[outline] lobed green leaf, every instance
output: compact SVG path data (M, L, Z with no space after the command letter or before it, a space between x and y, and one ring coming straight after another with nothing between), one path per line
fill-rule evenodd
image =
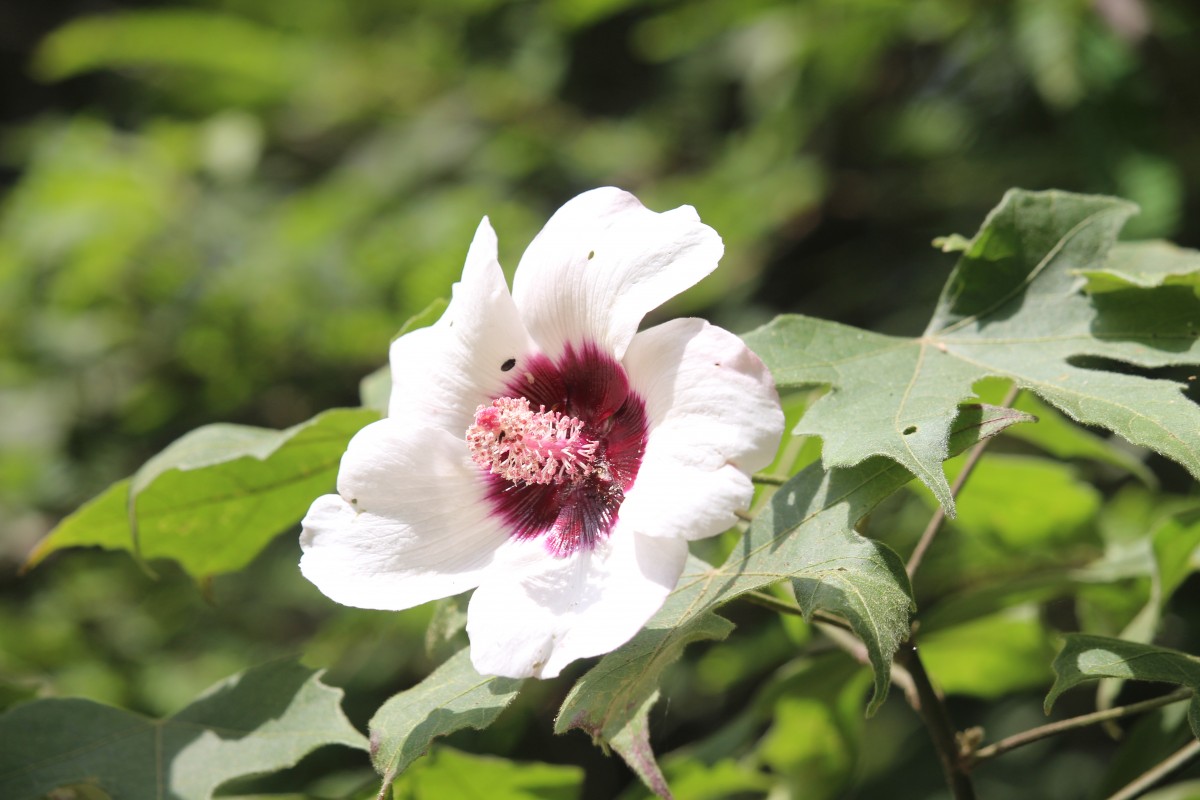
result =
M875 691L868 711L874 712L887 696L891 659L900 641L908 635L913 596L902 561L889 547L855 533L853 526L877 504L912 479L911 473L887 459L875 458L851 468L826 471L814 463L782 485L751 524L739 546L719 568L693 558L660 612L627 644L606 656L574 686L560 710L556 732L579 728L614 747L654 792L665 798L671 796L650 748L646 731L647 715L656 698L662 673L693 641L724 638L733 626L714 610L740 595L781 580L792 580L800 608L807 617L820 610L843 616L866 645L875 673ZM1030 417L1017 410L965 406L948 445L955 452Z
M524 680L479 676L470 662L468 650L462 649L417 685L392 697L379 708L369 723L371 759L386 787L416 759L427 752L434 739L467 727L482 729L491 724L518 693Z
M131 479L119 482L66 518L37 545L25 565L31 568L57 549L91 545L134 551L144 558L172 558L196 578L233 571L247 565L278 533L300 520L314 497L333 488L340 459L350 438L363 426L378 418L378 413L365 409L332 409L304 423L282 431L224 424L204 426L184 436L146 463Z
M1068 634L1063 648L1054 660L1053 667L1057 677L1045 700L1045 711L1049 713L1055 701L1066 690L1087 682L1108 678L1172 683L1196 691L1191 701L1188 716L1195 736L1200 737L1200 660L1179 651L1147 644L1085 634Z
M319 682L320 673L288 660L251 669L219 683L178 713L161 721L83 699L41 699L18 706L0 716L0 797L16 800L34 800L67 785L86 784L123 800L208 800L220 786L233 779L270 773L294 765L307 753L331 743L365 750L366 740L347 720L340 707L342 691Z
M783 316L744 337L770 367L780 387L831 386L802 419L795 432L823 437L823 462L830 468L851 466L874 456L885 456L903 465L927 484L949 514L956 509L941 463L948 457L947 437L959 403L973 397L973 383L988 376L1002 377L1032 391L1076 421L1102 427L1175 460L1200 478L1200 408L1187 398L1179 381L1133 374L1121 364L1139 368L1200 364L1200 298L1189 287L1168 285L1087 295L1081 291L1079 271L1104 267L1119 230L1135 207L1114 198L1012 189L973 239L952 244L963 253L944 289L925 334L915 338L887 336L802 316Z

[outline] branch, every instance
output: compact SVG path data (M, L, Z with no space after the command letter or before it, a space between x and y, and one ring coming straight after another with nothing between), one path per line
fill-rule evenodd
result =
M834 624L822 619L813 619L817 627L828 639L862 665L874 668L866 647L859 638L850 631L849 626ZM916 708L920 703L913 679L906 668L894 662L890 666L890 677L892 684L900 687L910 705Z
M1183 766L1193 758L1200 754L1200 740L1192 739L1189 743L1162 762L1141 775L1123 788L1109 797L1108 800L1131 800L1175 770Z
M1010 736L986 747L981 748L968 756L968 767L973 767L981 762L1033 742L1072 730L1132 715L1188 699L1193 695L1193 690L1184 688L1160 697L1128 705L1111 708L1051 723Z
M910 582L921 565L926 553L945 520L945 509L939 505L909 558L906 569ZM951 487L951 496L956 497L992 439L988 438L979 442L971 449L959 474ZM1004 408L1012 407L1021 390L1014 382L1000 405Z
M948 786L955 800L975 800L976 795L969 773L960 755L955 726L950 718L944 702L933 686L919 656L917 647L911 641L901 645L896 658L903 660L915 686L919 704L917 708L932 738Z

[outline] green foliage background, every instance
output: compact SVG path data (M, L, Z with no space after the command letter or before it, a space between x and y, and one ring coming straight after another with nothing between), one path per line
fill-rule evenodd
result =
M282 536L244 571L195 583L169 561L135 564L126 554L70 550L17 576L34 545L60 518L197 425L217 421L288 428L329 407L358 405L358 380L379 366L400 323L449 291L480 215L491 215L509 268L550 211L579 190L610 183L630 189L656 210L691 203L727 242L722 269L662 314L701 313L738 332L790 310L901 336L919 335L953 262L928 248L935 235L972 232L1009 185L1119 194L1142 206L1122 235L1200 245L1200 10L1189 0L853 0L645 2L202 0L108 6L103 13L10 11L1 146L5 184L0 214L0 706L28 696L81 696L159 718L174 715L209 685L245 668L295 653L347 691L346 712L360 730L385 699L419 680L444 656L423 642L431 608L390 615L335 607L299 576L294 537ZM929 666L964 720L1001 733L1038 723L1058 628L1125 636L1154 603L1168 645L1198 651L1190 561L1168 546L1195 527L1186 472L1160 459L1141 460L1097 437L1054 433L1054 413L1034 408L1050 432L1032 446L989 455L922 576ZM804 649L813 636L806 624L738 606L735 632L721 643L697 645L664 678L665 707L650 718L657 751L679 797L718 797L783 787L797 796L935 797L941 780L916 720L895 697L869 722L860 713L870 677L836 652ZM1119 746L1098 735L1017 754L979 779L1001 797L1017 782L1048 798L1084 797L1132 778L1187 723L1163 711ZM529 682L494 727L449 740L467 751L584 766L587 798L645 791L577 732L555 738L550 720L571 684ZM373 775L361 752L326 750L256 787L341 796ZM868 521L873 533L905 553L931 509L917 490L888 500ZM410 777L412 796L438 791L436 767ZM578 774L553 770L544 781L570 793ZM937 603L984 581L971 603ZM795 466L814 460L813 439L790 455ZM465 757L448 750L439 762L460 770ZM996 512L1022 505L1038 510L1026 518Z

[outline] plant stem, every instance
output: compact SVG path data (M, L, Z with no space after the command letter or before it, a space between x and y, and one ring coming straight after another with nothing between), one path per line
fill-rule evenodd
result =
M1110 796L1107 800L1131 800L1164 778L1173 771L1183 766L1193 758L1200 754L1200 740L1192 739L1189 743L1162 762L1144 773L1119 791Z
M964 762L960 756L955 726L950 718L944 702L933 686L919 656L917 647L911 641L902 644L896 658L902 660L912 678L919 704L916 709L921 716L929 732L940 761L947 784L955 800L974 800L976 796L971 778Z
M921 564L926 553L944 522L946 517L945 509L939 506L921 536L906 565L906 571L911 581ZM987 438L977 443L970 451L959 474L951 487L951 496L956 497L981 457L991 438ZM1010 388L1001 404L1003 408L1011 407L1015 402L1021 390L1015 383Z
M741 596L754 604L782 613L797 616L803 616L803 613L799 607L793 604L762 591L753 590L745 593Z
M980 749L969 756L969 763L972 767L981 762L1033 742L1061 733L1095 724L1128 716L1188 699L1193 695L1192 690L1184 688L1160 697L1128 705L1111 708L1051 723L1007 737Z
M744 593L741 597L757 605L782 613L796 616L805 617L804 613L798 606L763 591L754 590ZM839 628L845 631L853 632L849 624L845 620L817 609L811 615L811 621Z

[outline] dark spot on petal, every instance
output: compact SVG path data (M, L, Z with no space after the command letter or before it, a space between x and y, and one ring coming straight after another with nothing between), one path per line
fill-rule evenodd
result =
M587 260L592 260L595 256L595 251L593 250L588 252Z
M516 364L516 358L508 358L501 366L501 370L505 372L512 370Z
M916 433L918 429L917 426L910 425L903 430L903 435L907 436Z

